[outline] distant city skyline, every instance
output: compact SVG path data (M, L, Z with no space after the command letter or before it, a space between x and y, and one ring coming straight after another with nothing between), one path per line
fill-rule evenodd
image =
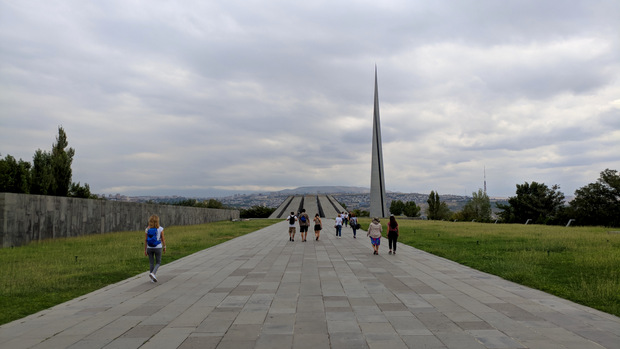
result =
M119 193L106 193L98 194L108 199L117 197L126 199L131 198L194 198L199 199L222 198L239 196L270 195L281 196L286 197L290 195L317 194L370 194L370 188L342 186L309 186L305 187L290 188L277 191L258 192L242 192L232 191L220 192L216 195L206 194L198 194L194 192L184 193L178 193L155 195L146 194L142 195L135 195ZM458 197L471 198L474 192L468 194L450 193L444 193L436 192L442 197L446 196L453 197ZM430 192L426 193L414 192L404 192L387 190L386 194L402 194L423 195L428 196ZM489 196L490 199L500 200L504 200L516 195L516 192L508 196ZM565 195L568 200L572 199L573 195Z
M300 191L296 193L283 193L279 192L271 193L247 194L239 194L230 196L215 198L226 206L241 209L247 209L256 206L261 206L273 208L279 207L282 203L288 200L293 195L300 196L315 195L304 191ZM346 205L348 210L359 209L363 211L369 211L370 207L370 193L367 191L363 193L343 193L345 192L322 193L314 194L319 195L327 194L333 196L337 201ZM174 196L146 196L134 197L119 195L107 196L107 199L119 201L148 203L153 202L164 204L170 204L189 199L206 200L212 198L193 198ZM400 200L404 202L412 201L419 205L422 209L422 214L424 217L427 204L428 194L418 193L388 193L386 197L389 213L389 206L393 200ZM469 196L465 196L446 194L440 195L442 202L446 202L452 211L456 211L461 210L465 203L472 198ZM494 212L498 210L494 204L495 202L507 203L506 198L494 198L490 198Z

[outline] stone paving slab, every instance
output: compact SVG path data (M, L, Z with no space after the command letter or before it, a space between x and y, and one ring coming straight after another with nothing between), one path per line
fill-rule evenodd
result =
M159 283L152 283L145 273L0 327L0 348L330 348L442 348L446 349L577 348L620 348L620 318L555 297L472 269L401 244L396 255L388 255L385 240L378 257L372 254L369 241L362 230L354 240L350 229L344 227L342 239L336 238L332 220L324 219L325 228L319 241L315 241L313 232L307 242L302 242L298 234L294 242L289 242L286 222L279 223L162 266L158 272Z

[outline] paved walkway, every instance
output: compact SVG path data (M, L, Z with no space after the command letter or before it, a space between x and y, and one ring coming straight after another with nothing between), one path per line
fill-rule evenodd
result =
M354 240L350 229L344 228L342 239L336 239L329 220L325 220L326 229L319 240L288 242L286 222L280 223L203 251L161 267L158 275L160 282L152 285L146 273L0 327L0 348L359 348L576 348L620 348L620 318L533 290L400 244L397 255L388 255L385 240L379 256L374 256L364 232Z

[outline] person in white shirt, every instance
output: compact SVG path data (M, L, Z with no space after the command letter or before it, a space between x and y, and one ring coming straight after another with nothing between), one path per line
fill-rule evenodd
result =
M340 213L338 216L335 221L336 235L339 238L341 238L342 226L343 221Z
M289 225L289 230L288 228L289 236L289 241L294 241L294 238L296 230L296 226L297 218L294 213L295 212L291 212L289 216L285 219L288 221Z
M150 265L149 277L151 278L151 282L157 282L158 280L156 276L157 271L161 263L162 253L166 252L166 246L164 234L164 228L159 225L159 218L156 214L149 217L148 226L145 230L144 255L148 256Z

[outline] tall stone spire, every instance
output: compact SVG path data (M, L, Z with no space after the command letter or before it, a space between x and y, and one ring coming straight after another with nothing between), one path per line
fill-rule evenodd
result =
M375 77L374 100L373 123L372 148L371 178L370 193L370 217L388 217L388 212L386 208L385 193L385 186L383 160L380 122L379 109L378 84L377 79L377 68L375 64Z

